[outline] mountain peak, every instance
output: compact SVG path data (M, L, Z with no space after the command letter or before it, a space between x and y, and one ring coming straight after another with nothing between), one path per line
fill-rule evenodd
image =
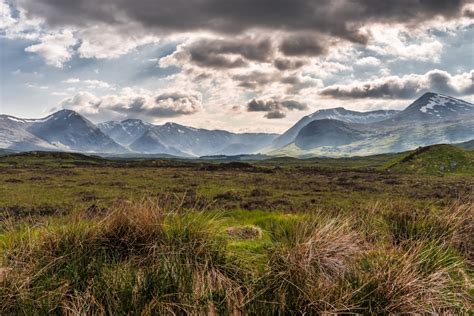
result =
M404 110L396 115L390 120L393 122L401 122L399 121L412 122L443 121L456 120L465 117L474 117L474 105L468 102L449 96L432 92L427 92L417 99Z
M129 119L122 120L121 123L126 123L124 124L131 123L145 123L142 120L138 119L129 118Z
M80 114L72 110L68 109L61 109L51 114L50 116L56 116L75 115L80 115Z

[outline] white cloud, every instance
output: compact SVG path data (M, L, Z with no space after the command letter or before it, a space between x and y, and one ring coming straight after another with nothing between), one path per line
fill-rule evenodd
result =
M151 43L157 43L161 40L158 37L149 35L138 26L130 23L125 25L115 26L105 25L93 25L89 27L78 30L78 37L81 38L81 44L78 50L80 57L85 58L109 59L118 57L127 53L139 46Z
M72 84L81 82L80 81L80 79L78 78L70 78L68 79L63 81L63 83Z
M65 63L70 60L73 54L72 46L74 46L77 42L73 34L70 30L66 30L60 33L44 35L39 38L40 42L41 43L30 46L25 49L26 52L37 53L42 56L47 64L55 67L62 68Z
M356 65L363 66L379 66L381 63L382 62L378 59L372 56L368 56L370 57L365 57L357 60L356 63Z
M91 79L82 80L78 78L70 78L68 79L63 81L63 83L72 84L82 84L87 86L88 88L95 89L99 88L106 89L106 88L115 89L115 88L108 83L104 81L99 80Z
M368 50L385 57L391 57L409 60L432 61L439 61L443 46L441 42L435 38L427 34L426 30L422 31L410 31L404 26L395 26L389 27L381 25L375 25L369 28L372 38L367 48Z

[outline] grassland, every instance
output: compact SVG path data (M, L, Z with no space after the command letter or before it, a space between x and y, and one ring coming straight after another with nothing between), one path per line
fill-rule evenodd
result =
M299 160L287 158L250 162L217 162L165 160L112 160L73 154L47 154L41 153L0 157L0 314L36 315L41 314L157 315L168 314L248 314L253 315L347 313L377 314L406 313L466 314L472 312L473 294L474 231L473 176L467 171L452 173L429 172L420 174L392 167L412 153L361 158Z

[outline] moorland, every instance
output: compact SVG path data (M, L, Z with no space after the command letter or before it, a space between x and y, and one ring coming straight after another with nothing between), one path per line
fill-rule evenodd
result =
M0 160L0 314L112 314L116 315L205 314L253 315L343 313L381 314L400 313L436 313L459 314L472 312L473 257L474 253L473 152L447 145L438 145L406 153L337 159L321 158L302 159L276 158L263 160L111 159L72 153L36 152L4 155Z

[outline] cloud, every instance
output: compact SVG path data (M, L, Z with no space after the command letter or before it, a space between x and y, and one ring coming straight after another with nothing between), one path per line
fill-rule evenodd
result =
M104 81L94 79L90 79L82 80L78 78L70 78L68 79L63 81L63 83L70 84L83 84L90 88L94 89L95 88L104 88L102 89L110 88L114 89L110 84Z
M357 60L356 63L356 65L361 66L374 66L372 67L379 66L381 63L382 62L378 59L372 56L368 56L370 57L365 57Z
M266 113L264 117L268 119L281 119L286 117L286 114L284 112L278 111L271 111L271 112Z
M408 60L433 61L438 62L443 49L443 45L441 42L428 32L417 32L414 30L401 26L389 28L380 24L375 26L372 26L370 30L372 38L370 42L367 46L368 50L374 53L382 56Z
M74 46L77 42L73 35L71 31L66 30L60 33L46 35L39 37L40 43L36 44L30 46L25 49L26 52L37 53L42 56L47 64L58 68L62 68L65 62L69 61L73 55L73 51L72 46Z
M63 81L63 83L71 84L78 83L81 81L79 78L70 78L68 79Z
M300 111L308 109L307 105L294 100L280 100L276 99L260 100L254 99L249 101L247 105L247 112L267 112L263 117L270 119L280 119L286 117L285 111L294 111L292 110Z
M360 31L361 26L370 23L420 23L438 16L449 18L458 16L463 6L467 1L459 0L444 1L432 0L411 1L347 0L336 1L330 0L283 0L279 1L267 0L231 0L227 1L215 0L189 1L161 0L141 0L131 1L103 0L99 2L92 0L62 1L52 0L18 0L19 4L33 14L44 18L52 25L74 25L83 27L92 23L105 23L111 25L121 25L129 23L136 23L158 33L186 32L200 30L224 34L234 34L253 29L268 29L290 31L314 31L360 43L367 41L367 35Z
M64 108L71 109L90 116L98 118L134 118L153 119L165 117L173 117L194 114L202 110L202 99L200 95L196 93L185 94L180 92L170 91L154 95L147 91L142 90L136 91L129 88L125 88L118 95L107 95L98 97L91 93L82 91L73 96L64 99L60 102L59 107Z
M282 53L287 56L315 56L324 54L327 50L326 43L317 37L306 34L299 34L301 35L292 36L284 38L280 44L279 48Z
M273 63L276 68L282 71L287 70L293 70L298 69L302 67L309 62L307 60L299 59L278 58L276 59L275 59Z
M416 74L412 74L400 77L396 76L391 76L371 81L361 82L357 82L346 85L335 85L324 88L320 92L321 95L344 99L355 98L376 98L399 99L410 99L418 96L424 92L432 91L456 96L460 96L474 94L474 70L465 73L453 75L445 71L435 69L422 75Z
M171 56L160 59L160 65L165 66L178 63L192 63L198 66L206 68L223 69L245 67L252 61L259 62L267 62L273 54L273 49L271 41L266 38L261 39L249 37L241 37L230 39L220 39L202 38L190 41L180 45L176 51Z

